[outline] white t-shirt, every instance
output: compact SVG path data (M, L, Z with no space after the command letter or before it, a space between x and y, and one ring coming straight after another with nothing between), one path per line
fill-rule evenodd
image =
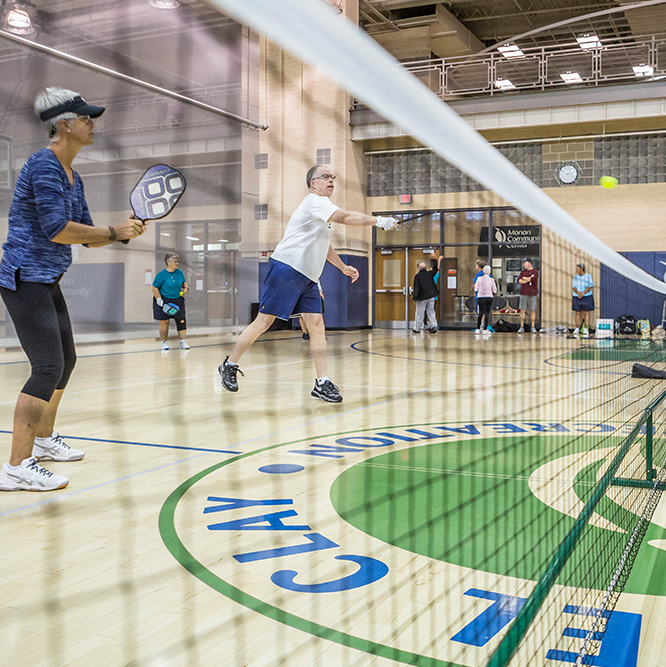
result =
M316 282L322 274L325 264L331 237L331 224L327 221L339 207L332 203L328 197L309 193L294 212L289 220L282 239L275 248L272 258L288 265Z

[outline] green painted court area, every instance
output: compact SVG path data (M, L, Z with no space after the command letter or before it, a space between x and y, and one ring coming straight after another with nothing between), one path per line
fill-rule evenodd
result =
M331 490L331 501L341 517L362 531L397 547L435 559L483 571L534 580L538 579L575 520L543 503L530 490L528 482L531 473L546 463L576 453L619 444L620 438L612 442L586 437L572 440L571 436L531 436L511 437L434 443L384 454L350 468L337 478ZM639 517L606 497L598 505L597 513L620 528L622 532L588 525L557 583L592 589L605 589ZM627 592L666 596L666 580L657 573L666 571L666 551L647 544L651 540L666 540L666 529L650 524L626 587ZM582 469L568 485L584 504L594 488L603 458ZM636 511L641 511L645 492L633 490ZM553 484L553 493L559 496L565 484Z
M647 339L613 339L596 341L593 345L585 346L566 354L561 358L575 360L604 361L621 361L654 362L666 361L666 346L663 341Z

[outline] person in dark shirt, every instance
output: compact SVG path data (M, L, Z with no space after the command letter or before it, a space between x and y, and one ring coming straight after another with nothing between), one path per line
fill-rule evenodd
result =
M89 105L78 93L60 88L48 88L36 98L35 111L46 127L51 142L49 147L40 149L29 158L18 175L8 218L8 234L0 267L0 295L13 322L20 342L31 364L31 375L19 394L14 413L11 456L0 468L0 490L48 491L66 486L69 481L66 477L54 474L38 464L37 460L74 461L83 459L84 453L68 446L53 428L60 401L76 361L76 355L69 314L58 282L72 262L71 244L82 244L89 247L101 247L118 240L131 239L143 233L146 227L140 220L130 219L116 226L94 227L85 198L83 183L71 164L81 148L93 143L95 119L105 111L104 107Z
M434 306L436 298L438 294L438 289L433 278L433 271L428 271L426 263L422 262L418 264L419 271L414 277L412 298L416 303L415 325L413 332L418 333L424 328L424 316L427 315L428 326L427 331L431 333L437 333L437 323Z
M534 268L530 260L526 258L523 263L523 269L519 275L518 281L521 286L520 291L520 327L517 333L524 333L525 315L528 310L530 312L531 324L531 333L539 333L535 326L536 318L539 273L539 271Z

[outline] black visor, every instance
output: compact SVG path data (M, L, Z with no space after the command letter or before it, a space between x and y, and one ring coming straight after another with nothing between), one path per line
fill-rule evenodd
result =
M97 118L105 111L105 107L90 105L80 96L77 96L72 99L47 109L39 114L39 118L43 121L45 121L68 112L83 116L87 115L93 118Z

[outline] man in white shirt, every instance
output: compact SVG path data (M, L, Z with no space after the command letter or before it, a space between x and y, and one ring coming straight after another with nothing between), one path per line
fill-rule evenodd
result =
M219 367L223 386L230 392L238 391L237 377L239 359L259 336L268 329L276 318L287 320L293 315L300 314L310 334L310 347L318 378L310 395L329 402L342 402L338 388L327 377L327 347L317 284L327 260L354 282L360 277L357 269L344 263L330 244L331 222L352 226L378 226L389 230L397 223L395 218L370 216L356 212L344 211L329 201L334 189L335 176L327 166L317 165L309 170L306 179L309 193L291 216L282 238L269 261L269 269L265 282L258 316L241 334L232 352Z

